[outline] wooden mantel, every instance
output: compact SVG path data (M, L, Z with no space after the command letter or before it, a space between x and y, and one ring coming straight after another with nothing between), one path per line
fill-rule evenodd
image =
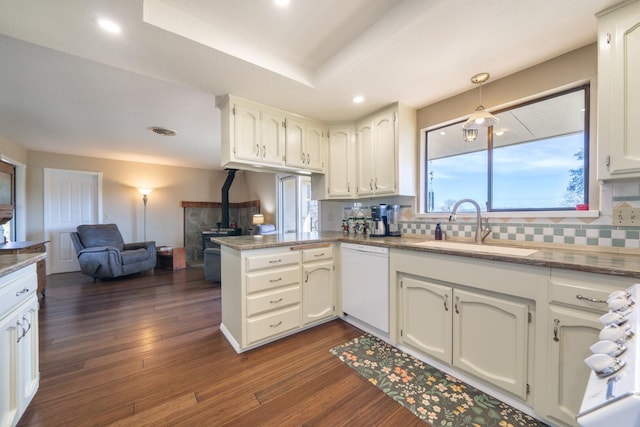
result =
M222 208L222 202L200 202L186 201L182 201L180 205L184 208ZM233 208L260 207L260 202L258 199L253 201L244 202L238 203L229 203L229 207Z

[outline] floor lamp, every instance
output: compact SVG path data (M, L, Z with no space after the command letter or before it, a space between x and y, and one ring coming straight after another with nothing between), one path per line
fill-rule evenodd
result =
M147 217L147 207L148 195L151 193L152 189L142 188L138 188L139 191L143 196L144 211L143 218L143 231L144 229L143 240L146 241L147 239L146 235Z

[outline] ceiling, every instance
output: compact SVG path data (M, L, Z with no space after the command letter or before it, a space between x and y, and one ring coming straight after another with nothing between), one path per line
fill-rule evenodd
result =
M419 108L474 88L469 77L484 70L495 80L596 41L596 13L620 1L616 0L349 0L292 0L289 6L281 9L269 0L0 0L0 135L31 150L150 163L213 169L220 168L220 113L215 107L215 96L229 93L328 122L356 119L396 101ZM120 34L106 33L95 24L101 16L115 21L123 28ZM147 130L154 125L178 131L175 137L160 136ZM366 98L363 104L352 104L351 98L358 93Z

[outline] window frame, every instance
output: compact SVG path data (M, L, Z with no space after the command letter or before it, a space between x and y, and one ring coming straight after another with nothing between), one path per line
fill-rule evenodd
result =
M583 164L584 168L583 179L584 203L589 205L590 166L590 120L591 106L590 82L529 99L522 102L517 102L491 112L494 115L576 92L584 91ZM429 188L428 178L429 174L428 143L428 134L456 124L463 123L466 119L442 123L425 129L421 133L423 139L421 143L420 153L422 161L420 172L421 189L420 196L421 201L419 215L426 216L449 214L441 211L435 212L428 212ZM496 209L492 207L493 197L493 127L489 126L487 132L487 201L485 205L486 213L500 213L511 212L516 213L539 212L576 212L575 207L531 208L522 208Z

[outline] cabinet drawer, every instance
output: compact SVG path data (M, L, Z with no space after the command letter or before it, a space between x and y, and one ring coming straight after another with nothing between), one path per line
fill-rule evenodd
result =
M299 284L301 279L301 270L300 266L296 266L283 269L276 269L258 273L248 273L246 279L246 284L247 294L249 294L292 284Z
M28 299L32 295L36 292L37 286L37 280L35 263L23 269L10 274L4 277L0 283L0 318L1 318Z
M246 267L247 271L251 271L268 268L273 268L288 265L300 263L300 257L298 252L293 251L291 252L284 252L267 255L253 256L246 257Z
M302 250L302 259L303 263L315 261L319 260L332 259L333 257L333 248L330 246L326 247L309 249Z
M247 342L249 344L271 337L275 336L296 328L300 327L300 306L297 305L275 312L260 316L253 317L247 320Z
M562 270L552 270L550 282L549 296L550 302L556 302L573 306L580 308L585 308L601 312L606 312L608 308L606 301L611 293L618 290L623 290L629 287L634 283L634 279L605 275L566 271Z
M300 302L300 285L288 287L251 295L247 297L247 316L251 316L265 312L282 308Z

